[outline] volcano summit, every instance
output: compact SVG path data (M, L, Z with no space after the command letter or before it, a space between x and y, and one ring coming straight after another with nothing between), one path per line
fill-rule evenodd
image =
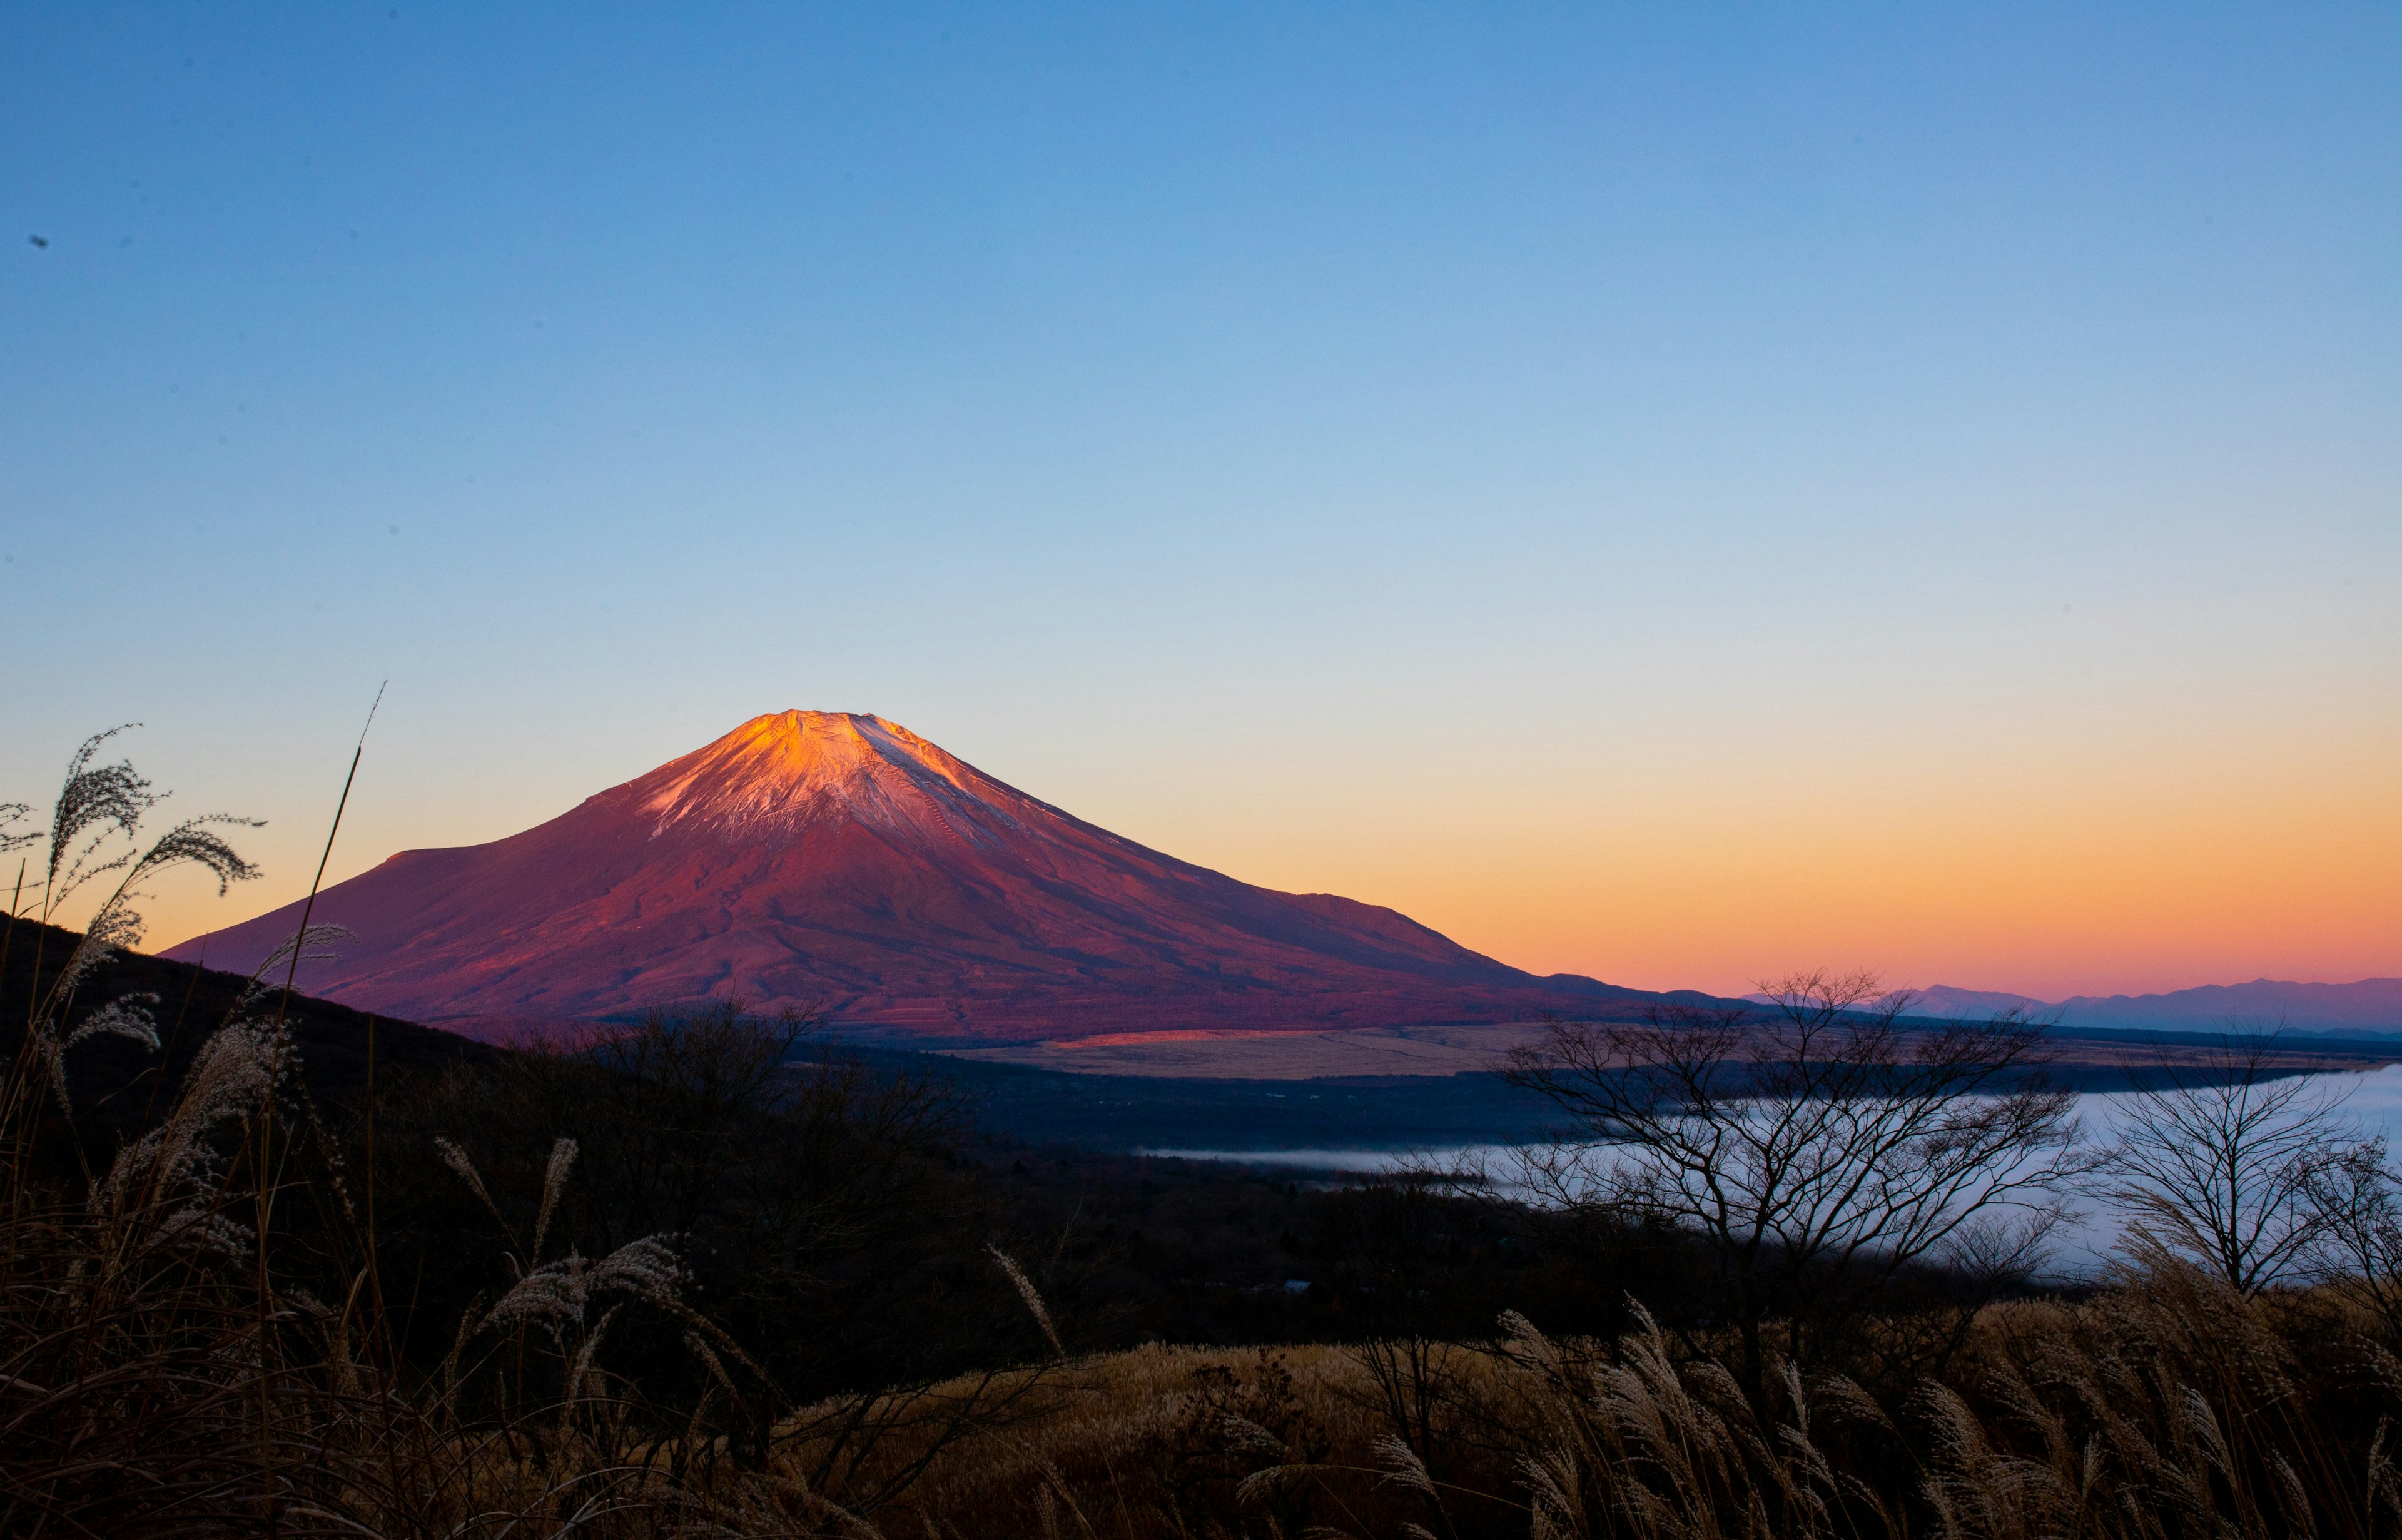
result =
M350 928L338 959L303 965L308 990L356 1007L427 1021L463 1016L587 1017L735 994L760 1007L822 1005L839 1021L909 1029L940 1038L1010 1038L1194 1026L1314 1027L1510 1020L1646 997L1570 975L1539 979L1468 950L1392 911L1333 896L1277 893L1173 859L1097 828L994 779L899 725L871 715L790 710L753 719L722 738L519 834L477 846L408 851L319 895L313 917ZM171 948L170 957L250 969L299 924L297 904Z

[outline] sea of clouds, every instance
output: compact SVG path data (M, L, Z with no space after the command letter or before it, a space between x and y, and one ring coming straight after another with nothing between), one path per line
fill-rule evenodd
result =
M1488 1173L1506 1189L1517 1152L1512 1146L1468 1145L1410 1149L1305 1148L1253 1149L1155 1148L1142 1154L1346 1175L1376 1174L1409 1168L1472 1169ZM2347 1139L2382 1135L2397 1152L2402 1152L2402 1064L2372 1071L2319 1077L2323 1093L2339 1104L2336 1112ZM2089 1275L2106 1266L2116 1254L2125 1221L2096 1184L2068 1195L2076 1212L2054 1238L2049 1272L2063 1277ZM2080 1138L2094 1147L2106 1147L2115 1137L2130 1106L2129 1093L2091 1093L2079 1097L2076 1114Z

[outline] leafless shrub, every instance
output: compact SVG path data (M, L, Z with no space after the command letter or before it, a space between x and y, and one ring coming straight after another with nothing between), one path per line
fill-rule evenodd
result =
M2321 1235L2314 1276L2331 1288L2351 1293L2363 1299L2383 1326L2389 1346L2402 1347L2402 1180L2388 1162L2386 1141L2380 1135L2340 1148L2330 1158L2314 1163L2308 1194Z
M1980 1022L1912 1023L1910 996L1881 993L1873 976L1812 973L1764 985L1769 1009L1663 1009L1635 1024L1554 1022L1546 1041L1513 1052L1507 1077L1551 1098L1576 1124L1572 1141L1529 1152L1519 1176L1564 1209L1597 1205L1653 1217L1704 1239L1715 1259L1718 1303L1739 1333L1742 1379L1763 1406L1774 1389L1772 1319L1784 1323L1783 1353L1808 1365L1871 1297L1910 1268L1962 1251L2020 1263L2037 1250L2063 1211L2064 1188L2084 1166L2074 1146L2073 1095L2044 1078L2052 1055L2036 1023L2016 1012Z
M2323 1076L2303 1076L2278 1066L2278 1034L2239 1030L2232 1023L2225 1038L2194 1059L2162 1056L2152 1071L2163 1083L2123 1097L2122 1125L2105 1158L2106 1194L2131 1217L2127 1242L2139 1250L2164 1252L2206 1268L2241 1291L2250 1294L2306 1269L2345 1209L2338 1192L2351 1128L2341 1110L2349 1088ZM2354 1208L2355 1221L2367 1221L2367 1212ZM2369 1194L2355 1184L2354 1200Z

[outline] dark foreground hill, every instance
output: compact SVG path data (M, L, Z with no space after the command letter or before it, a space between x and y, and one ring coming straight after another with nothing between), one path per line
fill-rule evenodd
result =
M145 1122L162 1075L167 1087L179 1085L201 1042L230 1015L248 976L135 953L119 952L108 958L80 983L66 1017L70 1030L93 1010L130 996L152 995L163 1052L155 1054L125 1038L97 1037L76 1047L67 1060L78 1121L90 1134L137 1126ZM371 1028L377 1066L385 1074L488 1060L495 1051L449 1033L296 993L283 1018L302 1058L311 1093L326 1102L347 1101L366 1085ZM20 921L10 932L0 976L0 1063L14 1057L22 1035L27 1007L36 998L36 961L45 993L80 938L63 929ZM281 1000L280 992L265 998L270 1018Z

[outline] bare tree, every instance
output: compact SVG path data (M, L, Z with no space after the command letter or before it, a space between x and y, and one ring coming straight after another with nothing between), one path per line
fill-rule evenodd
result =
M2068 1093L2045 1077L2051 1056L2039 1024L2015 1012L1984 1022L1911 1022L1911 995L1881 993L1874 975L1813 972L1762 985L1767 1008L1660 1009L1636 1024L1554 1022L1547 1041L1513 1052L1506 1074L1513 1083L1542 1093L1575 1121L1578 1138L1529 1156L1526 1177L1563 1204L1608 1203L1673 1223L1705 1242L1754 1396L1765 1396L1774 1374L1767 1328L1781 1315L1790 1358L1807 1363L1873 1290L1955 1248L1974 1251L1981 1264L2030 1266L2063 1213L2061 1192L2080 1169Z
M2354 1291L2381 1317L2393 1340L2402 1341L2402 1180L2388 1163L2386 1141L2380 1135L2344 1148L2318 1165L2311 1179L2310 1199L2324 1231L2316 1272L2326 1281Z
M2126 1095L2105 1166L2107 1198L2129 1217L2127 1243L2135 1253L2160 1252L2200 1265L2243 1293L2254 1293L2305 1267L2330 1225L2323 1179L2344 1152L2351 1124L2341 1110L2350 1088L2298 1072L2280 1051L2279 1031L2249 1032L2233 1024L2219 1043L2180 1062L2163 1053L2153 1068L2162 1083Z

